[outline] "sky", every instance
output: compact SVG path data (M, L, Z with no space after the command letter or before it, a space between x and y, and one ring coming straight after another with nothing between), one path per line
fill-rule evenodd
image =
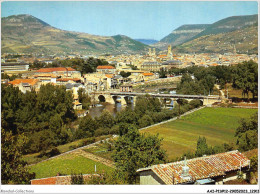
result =
M71 1L6 1L1 3L1 17L6 17L11 15L26 14L30 14L59 29L86 33L105 36L111 36L120 34L128 36L135 39L139 38L160 40L167 35L180 26L186 24L210 24L230 16L243 15L250 15L258 13L258 1L252 1L189 1L191 2L183 1L122 1Z

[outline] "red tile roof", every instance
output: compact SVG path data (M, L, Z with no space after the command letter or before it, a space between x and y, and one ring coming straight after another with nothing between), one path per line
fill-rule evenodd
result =
M201 179L210 178L223 175L230 171L237 170L241 167L249 166L250 160L242 154L236 150L233 151L202 157L187 160L187 165L189 168L189 173L190 179L186 179L182 177L182 168L184 165L184 161L175 162L173 163L153 165L153 166L146 168L140 169L136 172L140 172L146 170L151 170L166 184L173 184L173 176L174 178L174 184L179 184L184 183L189 181L193 181Z
M15 79L15 80L8 82L13 85L17 85L21 83L27 83L33 86L34 85L39 81L36 79Z
M159 55L159 58L163 58L168 56L167 55Z
M115 69L115 67L111 66L98 66L97 69Z
M35 78L40 77L46 77L57 78L57 75L51 74L47 74L46 73L42 74L34 75Z
M62 71L76 71L76 70L70 67L65 67L67 68L63 67L56 67L54 68L42 68L36 71L37 72L47 73L51 72Z
M60 78L56 80L62 82L67 82L71 80L72 81L76 81L74 82L79 81L82 79L76 78Z
M113 78L114 76L114 74L106 74L104 75L108 78Z
M141 73L145 76L151 76L155 74L152 73Z
M65 176L58 176L50 177L46 178L36 179L31 180L31 185L70 185L71 183L71 176L69 175ZM90 175L92 174L84 174L83 177L84 181L90 180L89 179L93 176L101 176L97 174Z
M52 177L48 178L40 179L31 180L31 184L34 185L55 185L56 183L57 177Z

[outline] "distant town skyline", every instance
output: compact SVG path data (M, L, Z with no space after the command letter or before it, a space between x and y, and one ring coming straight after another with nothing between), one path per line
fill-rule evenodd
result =
M258 14L258 1L214 1L210 2L206 1L193 1L188 2L182 1L144 1L140 2L134 1L130 2L124 1L113 1L107 2L103 1L54 1L10 1L8 2L2 2L1 11L1 17L6 17L11 15L26 14L32 15L40 19L54 27L64 30L82 32L96 35L107 36L111 36L119 34L128 36L135 39L139 38L160 40L167 35L180 26L186 24L210 24L230 16L247 15Z

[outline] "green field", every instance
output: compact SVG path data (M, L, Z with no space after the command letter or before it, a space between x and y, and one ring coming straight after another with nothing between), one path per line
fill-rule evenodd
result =
M163 138L163 147L167 152L169 161L175 158L180 156L184 153L188 151L195 151L196 147L197 140L199 136L203 136L207 139L207 143L212 146L227 143L235 142L235 136L234 138L235 129L238 127L240 118L246 118L250 117L253 113L257 112L257 109L249 109L227 108L205 108L191 114L181 118L181 119L163 124L158 126L151 127L141 131L144 133L155 134L159 133L159 137Z
M99 162L94 161L79 155L73 154L66 154L66 155L46 161L44 161L35 165L34 165L27 168L30 168L30 172L35 172L36 174L36 178L42 178L56 176L58 172L59 173L63 175L68 175L72 173L76 173L77 174L81 173L84 174L95 173L95 167L94 167L96 164L97 173L107 172L111 172L112 170L113 169Z
M90 138L85 138L78 140L62 145L55 147L61 152L59 153L64 153L66 152L82 146L83 142L89 139ZM28 154L23 156L23 160L27 162L29 164L33 164L41 161L47 159L47 157L43 157L41 158L39 157L40 153L35 153L31 154ZM112 136L110 135L102 135L104 136L97 137L96 136L95 141L98 141L106 139Z
M106 145L101 143L102 144L98 144L94 146L84 149L84 151L85 151L89 152L93 154L109 160L113 161L112 156L112 151L109 151Z

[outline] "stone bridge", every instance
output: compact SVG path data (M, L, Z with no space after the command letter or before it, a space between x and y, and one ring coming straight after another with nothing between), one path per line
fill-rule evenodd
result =
M137 96L144 96L148 94L152 97L156 97L160 99L163 104L167 105L177 103L177 100L181 99L185 99L189 101L194 100L192 99L197 99L201 101L203 105L210 105L216 102L221 102L221 97L219 96L213 96L193 95L172 94L161 94L145 93L129 92L125 92L105 91L98 91L90 93L90 95L94 101L94 105L96 103L103 102L107 102L113 104L117 103L121 103L121 105L129 104L133 103L134 104L136 100Z

